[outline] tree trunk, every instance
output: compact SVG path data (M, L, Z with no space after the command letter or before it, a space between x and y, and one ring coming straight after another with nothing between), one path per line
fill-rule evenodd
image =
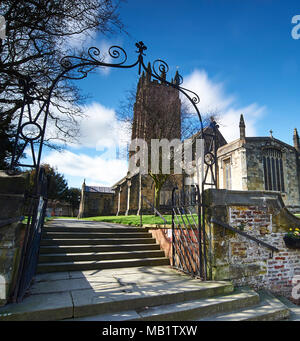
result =
M161 186L156 186L156 183L155 186L155 208L158 209L159 209L160 203L160 196Z

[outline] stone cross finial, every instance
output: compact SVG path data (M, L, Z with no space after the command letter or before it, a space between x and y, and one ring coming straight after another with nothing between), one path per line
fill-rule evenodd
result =
M296 128L294 129L293 140L294 146L296 150L300 153L300 149L299 136Z
M242 113L240 116L240 121L239 125L240 131L240 139L245 139L245 127L246 129L243 115Z

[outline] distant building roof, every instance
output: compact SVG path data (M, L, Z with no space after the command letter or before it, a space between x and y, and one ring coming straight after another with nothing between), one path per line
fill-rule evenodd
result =
M113 194L114 192L111 187L107 187L93 186L85 186L85 192L103 193L109 193Z

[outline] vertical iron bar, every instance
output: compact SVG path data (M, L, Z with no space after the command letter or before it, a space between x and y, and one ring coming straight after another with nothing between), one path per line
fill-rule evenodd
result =
M199 185L195 185L197 193L198 203L198 225L199 243L199 250L200 268L200 275L204 280L203 258L202 249L202 244L201 227L202 227L201 220L201 198L200 194Z
M175 232L174 235L175 238L174 241L174 248L176 245L176 251L175 249L174 255L178 254L178 260L180 264L179 265L181 266L177 267L186 273L190 274L189 267L187 262L186 259L190 262L188 256L187 258L185 254L182 254L182 245L185 250L184 246L184 242L182 241L181 234L180 235L179 233L177 238ZM177 224L176 223L177 231L183 232L181 231L180 226L179 224L177 228ZM174 211L174 213L177 219L177 221L179 221L177 215L175 211L175 209L173 209ZM181 260L182 260L184 264L183 266Z
M175 187L172 191L172 224L172 264L173 262L172 266L175 266L175 249L174 245L175 241L175 231L174 212L174 208L176 204L175 199L175 191L179 188Z
M190 236L188 226L185 225L185 222L184 224L187 231L188 232L187 235L191 245L193 248L194 253L192 253L192 259L195 265L195 269L198 273L200 276L200 271L197 260L198 256L196 251L195 253L194 241L193 243L192 236ZM182 211L183 213L186 218L187 222L191 229L193 234L196 241L198 241L198 239L195 234L191 224L187 215L185 211L184 207L182 207ZM181 214L181 216L184 223L184 219L184 218ZM196 256L195 254L196 252Z
M141 196L141 202L140 217L140 227L144 226L143 225L142 221L143 217L142 218L143 214L143 196Z
M179 208L177 207L179 214L183 223L183 225L185 228L186 229L182 229L180 222L177 216L177 213L176 215L178 223L178 226L182 235L184 243L183 241L182 244L185 245L186 245L186 249L187 253L186 252L187 257L186 257L190 266L191 270L191 273L195 274L192 266L192 262L193 258L191 250L189 246L188 240L190 240L187 228ZM187 237L185 236L184 231L187 231ZM181 237L180 240L182 241Z
M201 209L202 227L202 231L203 249L203 256L204 274L204 280L207 280L207 267L206 248L206 240L205 221L205 212L204 193L204 183L202 183L201 203Z

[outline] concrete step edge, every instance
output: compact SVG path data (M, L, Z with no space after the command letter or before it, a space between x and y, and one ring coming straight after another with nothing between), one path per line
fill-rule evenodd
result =
M145 306L147 302L144 302L144 307L133 306L130 302L124 306L128 309L125 311L118 311L109 313L97 314L86 316L78 316L72 319L74 321L135 321L139 320L150 321L165 321L170 320L178 321L189 320L190 316L201 313L206 314L205 310L213 308L218 310L226 308L223 301L216 304L216 300L220 299L220 297L231 297L231 303L233 302L237 305L237 303L251 305L258 301L258 295L252 294L242 298L240 293L230 294L233 288L230 284L226 287L228 292L224 291L225 295L220 296L221 288L215 288L215 291L209 290L201 292L201 290L197 290L184 298L178 299L175 294L174 296L165 301L162 297L159 301L159 305L157 305L157 301L154 297L150 303L149 301L149 306ZM195 298L198 294L202 298ZM215 296L216 293L219 296Z
M144 251L146 250L137 251L131 250L133 251L124 251L114 250L116 251L109 252L109 253L113 255L116 254L129 254L142 254L148 252L164 252L161 250L154 250ZM53 253L47 254L43 254L43 256L55 257L56 256L73 256L77 255L77 253L69 252L65 254L63 254L57 253L59 254ZM108 252L81 252L80 255L104 255L108 253Z
M287 307L275 297L267 291L262 290L258 292L260 299L260 303L250 308L242 309L233 312L222 314L217 314L208 318L201 319L198 321L262 321L277 321L286 319L289 317L290 313Z
M101 261L92 261L72 262L50 263L46 263L38 264L37 269L37 273L61 272L62 271L78 271L93 270L110 269L131 267L142 266L148 266L169 265L170 263L169 258L163 257L159 257L155 258L151 258L129 259L107 260Z
M44 302L41 295L32 295L25 299L24 304L28 300L31 302L28 302L30 309L22 308L22 305L14 304L12 310L5 307L0 308L0 320L13 321L44 321L61 320L66 321L67 319L72 320L76 320L83 317L91 317L94 315L104 314L111 311L110 316L121 311L123 316L127 310L134 311L134 309L140 310L146 305L148 306L162 304L169 304L170 302L183 301L199 297L206 297L213 296L222 292L227 293L232 292L234 286L229 282L209 282L208 286L204 283L200 287L186 288L179 288L178 291L171 293L167 292L163 294L159 293L155 293L145 297L141 296L136 298L129 295L123 300L116 300L113 305L111 302L94 303L87 306L76 306L74 300L71 296L66 306L59 304L59 308L49 308L48 304ZM59 293L46 294L48 302L59 299ZM135 311L135 317L139 316ZM40 302L45 303L41 306ZM69 305L72 302L73 307ZM109 322L111 319L107 319Z
M253 306L259 302L259 295L255 291L251 290L247 292L242 292L236 291L232 294L192 301L160 307L156 307L147 310L145 314L140 314L143 321L159 321L186 320L184 321L193 320L197 320L201 317L208 316L220 312L230 311L245 307Z
M141 244L155 244L156 240L153 238L131 238L127 239L123 238L125 239L42 239L41 242L41 246L62 245L87 245L85 246L94 245L114 245Z
M42 238L45 239L77 239L86 238L90 239L96 237L99 239L105 238L114 238L115 236L119 237L116 239L127 238L131 238L129 237L136 238L152 238L152 234L147 232L132 232L120 233L116 232L110 233L99 233L93 232L81 233L77 232L65 233L59 233L55 232L51 233L47 232L42 234Z
M114 252L115 250L119 252L122 251L143 251L160 250L159 244L125 244L121 245L99 246L71 246L73 245L65 246L54 245L50 246L40 246L40 254L50 254L57 253L57 254L69 252L76 254L76 253L95 252Z
M152 250L148 251L141 251L119 252L108 252L100 253L102 252L94 253L84 253L52 254L44 254L40 255L38 260L39 264L50 262L55 262L74 261L79 260L77 261L91 260L89 261L98 260L106 260L110 259L113 260L120 259L141 258L145 258L164 257L164 251L160 250Z
M123 227L119 228L115 227L75 227L76 228L58 227L44 226L43 230L41 231L46 232L64 232L68 233L79 232L83 233L90 232L96 232L94 233L101 232L107 232L111 233L127 232L125 233L132 232L148 232L148 228L134 227Z
M300 306L295 304L292 302L287 298L281 295L273 295L289 309L290 314L288 318L289 321L300 321Z

